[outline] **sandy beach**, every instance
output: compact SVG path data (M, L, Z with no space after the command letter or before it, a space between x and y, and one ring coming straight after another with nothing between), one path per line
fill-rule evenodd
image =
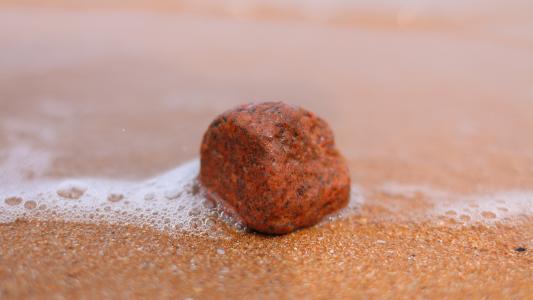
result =
M464 4L458 1L360 3L355 5L341 1L330 3L231 1L225 3L178 1L128 2L0 1L0 299L145 298L180 299L319 299L416 298L529 299L533 293L533 95L533 26L531 4L520 1ZM209 123L221 112L241 103L280 100L312 110L330 123L339 148L349 165L353 185L350 207L314 226L283 236L265 236L248 231L205 201L195 182L201 138Z

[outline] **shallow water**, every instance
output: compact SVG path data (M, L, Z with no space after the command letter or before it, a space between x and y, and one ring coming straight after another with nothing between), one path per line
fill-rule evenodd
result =
M0 193L0 199L5 199L0 205L0 223L14 222L18 219L49 221L63 221L89 223L104 223L122 225L149 226L168 233L179 232L187 232L193 234L203 234L216 238L225 236L224 230L228 226L238 231L244 227L235 215L231 216L208 200L204 190L197 181L199 169L199 160L193 160L154 178L142 181L129 181L112 179L92 178L59 180L35 180L31 182L24 181L9 188L5 187ZM346 208L326 218L321 224L356 215L379 220L410 222L422 222L435 221L441 225L444 218L447 222L454 221L464 224L478 223L489 224L497 222L511 223L533 215L533 193L525 191L505 191L497 193L477 195L455 194L425 186L406 185L395 183L386 183L376 191L363 190L354 184L350 202ZM378 214L364 214L365 206L381 206L387 210ZM374 200L370 193L380 193L383 200Z
M218 9L239 8L241 17L225 14L212 16L208 2L201 5L184 4L184 9L173 15L103 8L86 11L43 8L4 7L0 12L2 51L0 74L1 106L0 137L2 198L20 196L62 210L63 201L56 203L56 187L60 182L74 178L90 178L92 198L80 203L104 202L112 187L132 195L147 178L163 179L170 190L173 181L166 175L156 175L196 157L202 133L215 115L237 104L251 101L282 100L313 110L330 122L337 136L338 145L349 161L354 183L364 194L365 201L410 217L411 207L418 206L416 216L453 211L464 220L494 221L519 215L530 215L533 189L533 141L528 137L533 127L533 103L530 84L533 72L531 48L519 46L533 43L530 35L503 34L508 42L495 41L501 34L491 31L495 24L508 33L533 24L518 14L514 20L505 19L506 14L517 11L522 3L495 16L488 11L497 4L476 10L458 3L402 4L391 2L353 7L341 0L325 9L318 2L307 5L298 2L269 4L273 10L267 19L255 15L262 3L233 2ZM328 14L338 14L342 11L364 12L371 9L383 14L401 13L414 6L413 27L394 22L384 27L357 23L329 24ZM291 22L275 18L288 8L323 18L293 18ZM4 205L4 221L32 213ZM427 18L447 21L437 28L424 23ZM462 208L467 199L484 209Z

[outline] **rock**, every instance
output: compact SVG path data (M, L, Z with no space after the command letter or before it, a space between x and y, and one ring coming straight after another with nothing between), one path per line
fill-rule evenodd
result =
M200 181L216 199L220 199L236 211L248 227L259 232L270 234L282 234L316 224L323 217L343 207L348 203L350 191L350 181L348 168L343 158L335 147L333 134L326 122L309 111L279 102L266 102L268 103L242 105L219 116L214 120L205 133L201 147L201 160Z

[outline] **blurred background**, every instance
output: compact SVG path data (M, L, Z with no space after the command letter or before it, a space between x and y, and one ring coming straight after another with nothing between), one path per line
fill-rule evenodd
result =
M4 183L48 177L82 176L144 178L174 167L197 156L202 134L216 115L238 104L271 100L280 100L310 109L328 121L334 129L339 147L348 159L355 182L368 187L390 181L425 184L457 190L533 188L533 2L525 0L496 1L422 0L306 1L126 1L0 0L0 178Z

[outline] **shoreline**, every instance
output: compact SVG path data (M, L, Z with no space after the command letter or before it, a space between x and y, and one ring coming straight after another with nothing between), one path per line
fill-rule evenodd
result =
M60 8L65 5L111 6L110 2L20 1L0 1L0 206L0 285L0 298L161 298L165 299L334 298L507 298L524 299L533 294L533 118L531 86L533 41L530 2L510 1L494 6L435 1L434 9L407 5L373 14L356 5L354 15L333 10L307 18L307 5L296 12L272 9L241 0L235 11L209 0L198 6L161 14L172 1L121 2L108 9ZM198 170L186 167L186 162L197 157L203 133L216 115L240 103L279 100L314 111L331 125L337 145L349 165L353 186L352 207L313 226L284 236L263 236L230 226L190 185Z

